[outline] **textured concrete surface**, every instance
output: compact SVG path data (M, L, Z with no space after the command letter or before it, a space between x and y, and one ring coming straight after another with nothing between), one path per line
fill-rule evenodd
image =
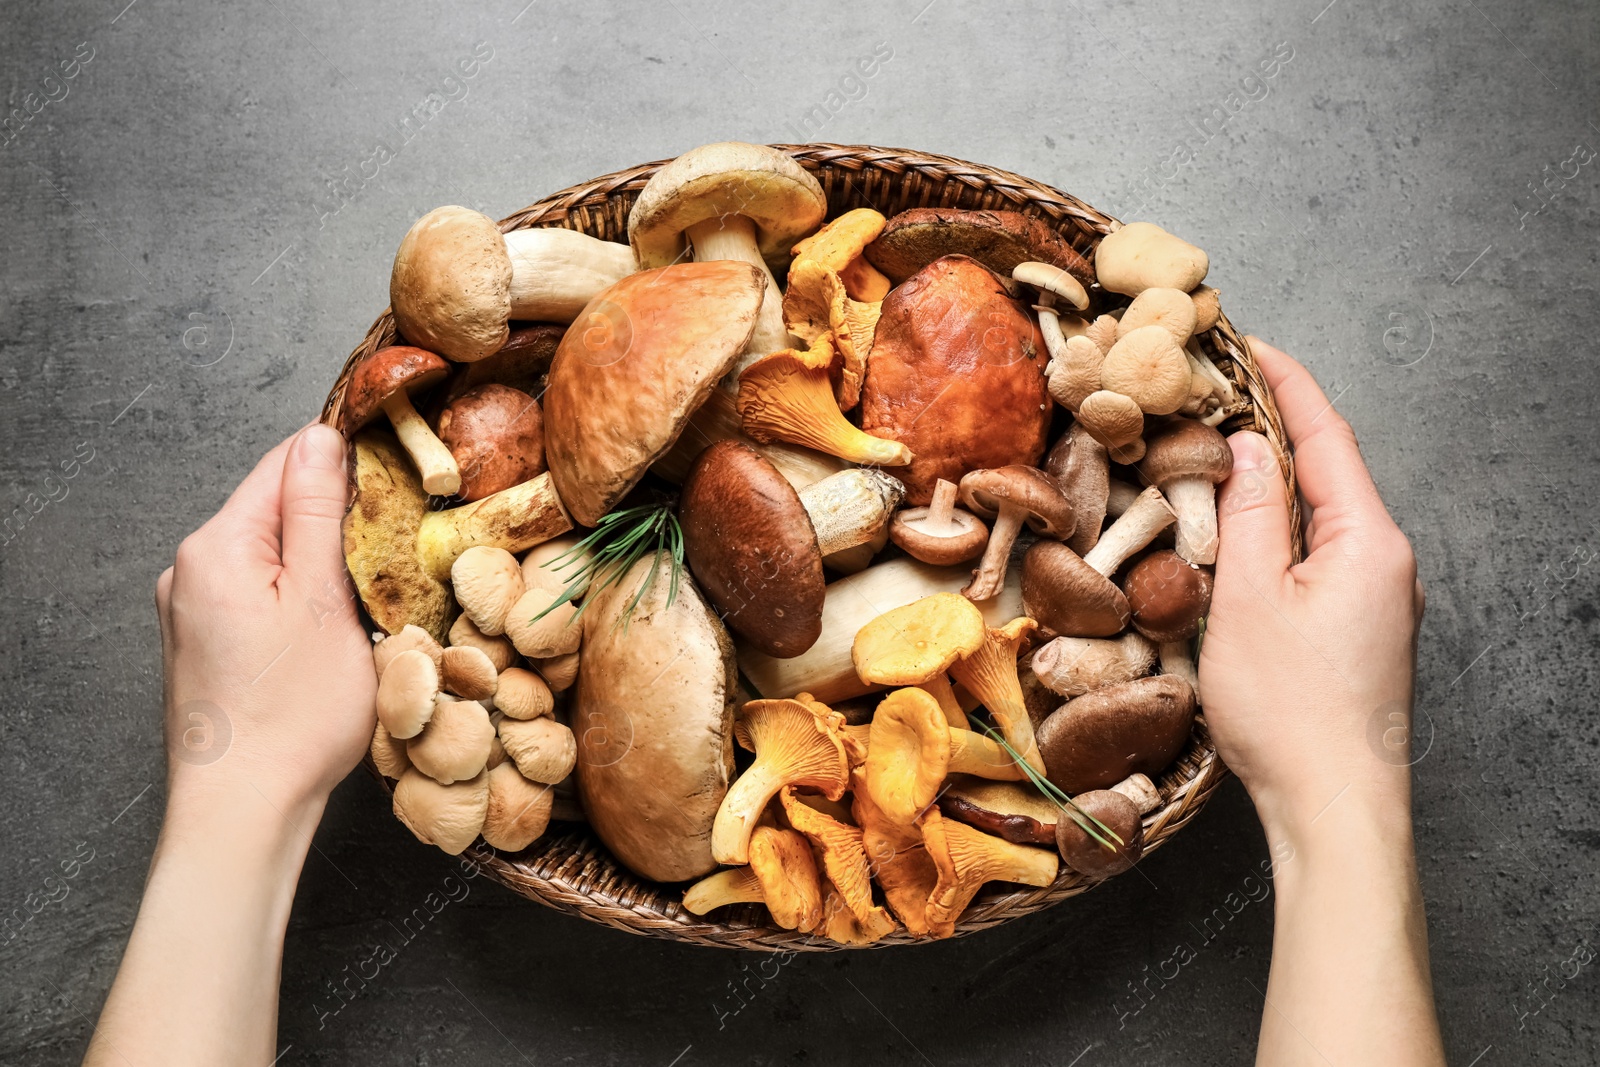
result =
M7 111L0 156L6 254L0 261L0 488L10 523L1 534L0 903L32 918L0 942L0 1061L21 1065L76 1061L131 924L162 807L158 643L150 589L182 536L212 512L259 454L314 414L341 359L386 301L387 259L412 218L444 201L504 214L570 182L715 139L822 140L914 146L992 163L1051 182L1117 214L1154 218L1206 248L1234 320L1304 358L1357 429L1393 512L1416 543L1430 602L1421 645L1416 821L1438 999L1452 1062L1583 1064L1600 1060L1600 974L1561 965L1600 934L1600 821L1593 799L1599 589L1594 354L1600 129L1592 122L1600 13L1592 4L1333 0L976 5L947 0L785 6L778 15L701 0L605 6L507 0L477 8L411 3L211 5L171 0L5 4L0 51ZM984 936L911 950L798 959L749 979L757 958L634 939L527 904L482 881L440 913L339 1012L331 992L454 868L395 824L375 786L359 774L339 788L308 863L287 947L280 1035L287 1063L607 1063L1238 1064L1251 1056L1269 955L1271 901L1247 905L1157 994L1129 993L1249 875L1266 849L1243 792L1231 783L1189 830L1114 887ZM870 81L848 81L855 57L893 50ZM445 79L477 50L472 79Z

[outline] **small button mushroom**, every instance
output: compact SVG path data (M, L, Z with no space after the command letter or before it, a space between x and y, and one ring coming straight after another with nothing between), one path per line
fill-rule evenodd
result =
M1123 333L1107 355L1100 368L1101 388L1130 397L1145 414L1166 415L1177 411L1188 397L1192 374L1184 349L1167 327L1152 324Z
M482 832L485 842L493 848L506 852L517 852L526 848L543 835L549 823L554 795L551 785L531 782L522 776L513 763L504 762L488 771L488 802Z
M410 228L396 252L390 283L391 302L397 327L405 338L461 363L480 360L500 350L508 339L510 319L570 323L595 294L637 269L629 248L564 228L523 228L502 235L494 221L476 210L447 205L427 213Z
M398 780L411 765L407 753L407 743L391 736L380 719L376 724L373 738L369 747L369 753L374 765L386 778Z
M499 674L497 692L495 696L496 707L510 718L522 720L538 718L551 715L554 707L554 699L550 688L543 679L532 671L522 668L512 667Z
M1195 301L1184 291L1170 288L1154 287L1145 290L1135 297L1118 321L1118 335L1119 339L1140 328L1154 325L1167 329L1179 346L1185 345L1197 329L1197 314Z
M389 661L379 682L376 697L376 714L393 738L404 740L417 736L435 712L435 699L440 691L440 672L426 651L410 650L399 653Z
M1062 809L1030 783L1011 781L991 781L973 778L953 778L939 798L939 808L943 818L963 822L987 833L1018 844L1054 846L1056 840L1056 825Z
M1018 617L1001 628L987 628L984 641L977 650L956 660L950 669L955 678L992 716L1005 740L1025 762L1042 772L1044 765L1037 748L1031 720L1028 715L1017 671L1018 651L1038 625L1032 618Z
M577 757L575 737L569 727L548 716L522 720L508 717L499 722L498 733L501 744L522 775L531 781L552 785L565 779L572 771Z
M374 663L377 675L381 678L388 663L401 652L414 650L423 651L434 661L436 667L442 666L442 647L428 632L414 625L406 625L397 632L378 641L373 648Z
M450 647L471 647L483 652L497 672L502 672L511 666L517 655L515 648L509 639L502 635L492 636L483 634L464 612L452 623L448 635L448 642Z
M1154 675L1100 689L1074 699L1052 714L1039 729L1038 740L1050 780L1070 795L1090 790L1107 788L1134 773L1157 775L1176 758L1189 738L1196 707L1193 689L1182 679L1167 675Z
M446 403L437 419L439 441L450 451L461 473L460 497L468 501L475 501L535 477L544 472L543 421L538 401L526 393L502 384L487 384L476 387Z
M1126 597L1109 578L1129 557L1150 543L1159 532L1173 522L1173 514L1159 491L1152 487L1142 492L1136 500L1103 534L1094 547L1082 558L1061 542L1041 540L1030 547L1023 560L1022 591L1025 611L1045 630L1058 635L1097 637L1114 636L1125 627L1130 614Z
M990 881L1004 881L1039 887L1049 886L1055 881L1059 868L1057 854L1044 849L1021 845L992 836L962 822L942 819L936 808L925 814L922 825L925 846L938 871L938 880L927 903L927 917L937 936L952 936L955 924L980 889Z
M529 588L509 611L506 618L506 633L518 652L532 660L568 654L577 650L582 639L582 628L578 616L578 606L571 601L559 602L563 594L557 590Z
M1198 632L1200 623L1208 611L1212 592L1212 577L1210 571L1185 560L1174 551L1160 550L1149 554L1129 569L1124 581L1135 628L1158 645L1162 672L1184 678L1199 694L1199 679L1191 649L1191 642Z
M970 210L946 208L914 208L890 217L881 235L866 250L865 257L897 286L934 261L952 253L971 257L1001 277L1009 277L1021 263L1039 262L1064 270L1084 286L1093 283L1093 271L1080 253L1062 235L1042 219L1012 211Z
M970 585L962 590L963 595L975 601L987 600L997 594L1003 586L1011 548L1025 523L1042 537L1065 539L1073 533L1075 517L1071 504L1050 476L1033 467L1019 465L970 472L960 480L961 501L981 517L993 520L988 546Z
M934 697L951 726L966 728L967 719L951 688L947 672L960 657L976 652L986 640L985 616L965 597L941 591L880 613L856 630L851 648L851 659L859 679L870 686L917 686Z
M463 552L451 566L452 587L458 604L480 633L491 637L504 634L507 616L513 606L525 593L521 567L515 556L503 549L486 546L474 546Z
M407 755L414 767L442 784L450 784L475 777L485 769L495 734L495 728L483 706L472 700L455 700L441 695L436 701L435 709L429 721L419 734L407 741Z
M810 350L785 349L757 358L739 377L738 401L742 430L753 440L765 443L778 441L810 448L858 465L903 466L913 461L912 451L899 441L865 432L848 421L842 414L832 384L839 374L842 358L828 337L820 337Z
M1108 291L1134 297L1151 287L1165 287L1191 291L1206 277L1209 263L1205 252L1152 223L1134 222L1124 225L1101 239L1095 254L1095 272L1100 285Z
M449 363L431 351L409 346L391 346L377 349L356 364L346 387L341 412L340 429L349 438L382 414L386 416L406 453L416 465L425 492L446 497L460 491L461 473L456 459L412 406L411 393L423 391L442 381L449 372Z
M1123 394L1102 389L1085 397L1076 411L1077 421L1107 448L1110 459L1119 463L1134 463L1144 455L1145 446L1142 437L1144 425L1144 413L1136 402Z
M684 907L693 914L703 914L720 907L743 902L766 904L776 926L808 934L815 931L823 919L821 881L810 845L805 837L796 831L772 826L760 826L755 829L749 847L749 864L714 874L690 887L684 894Z
M1211 286L1201 285L1188 293L1196 309L1195 333L1204 333L1214 328L1220 319L1221 315L1219 290Z
M1064 540L1071 549L1081 555L1092 549L1099 539L1106 512L1109 489L1109 457L1105 447L1080 423L1075 421L1046 455L1044 469L1056 483L1072 507L1075 517L1073 531Z
M711 828L711 854L718 863L735 864L748 862L751 834L768 802L787 784L813 789L834 800L841 798L847 783L848 767L840 731L844 719L821 705L792 700L759 700L746 703L735 720L735 735L741 746L755 753L755 761L728 789Z
M474 647L453 645L445 649L442 657L441 684L444 690L468 701L496 698L498 685L498 673L486 653Z
M1215 563L1217 548L1217 521L1215 503L1215 487L1232 472L1233 454L1225 438L1215 429L1192 420L1177 419L1164 426L1151 437L1139 471L1149 483L1160 487L1168 499L1177 517L1175 549L1184 559L1197 564Z
M703 146L685 153L656 171L640 192L628 218L629 240L641 268L655 268L681 262L692 245L695 262L734 260L760 268L763 278L764 302L747 350L757 357L789 346L788 334L783 321L781 296L768 264L785 263L795 242L818 228L827 210L827 199L817 180L786 152L764 145L727 142Z
M1120 792L1104 789L1088 791L1072 798L1080 813L1064 814L1056 826L1056 844L1062 859L1069 868L1089 878L1100 879L1124 872L1133 866L1142 857L1143 829L1140 813L1135 803ZM1094 837L1086 827L1094 829Z
M907 554L925 563L940 566L954 565L975 558L983 552L989 538L989 530L974 514L956 507L958 484L940 478L936 483L932 499L928 507L903 509L894 515L889 528L889 537Z
M489 798L488 776L485 771L470 779L443 785L414 767L402 774L396 785L393 797L393 813L422 843L435 845L448 854L457 856L466 849L480 833L486 817Z
M1138 633L1129 633L1114 639L1074 637L1057 637L1034 651L1031 662L1033 674L1050 690L1063 696L1074 697L1111 685L1133 680L1148 674L1156 659L1156 645Z

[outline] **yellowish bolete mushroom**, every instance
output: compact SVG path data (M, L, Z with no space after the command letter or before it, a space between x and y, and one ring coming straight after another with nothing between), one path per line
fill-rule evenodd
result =
M930 895L927 907L927 917L937 936L943 928L953 934L953 927L978 891L989 881L1003 881L1045 888L1054 882L1059 868L1058 855L1053 851L1014 843L984 833L964 823L940 818L937 809L931 809L924 817L921 826L926 848L938 871L938 880Z
M1001 628L986 628L985 639L978 649L956 660L950 668L956 680L986 708L994 719L1007 743L1029 764L1043 774L1045 767L1037 747L1017 673L1017 658L1020 647L1037 626L1034 619L1024 616L1012 620Z
M852 662L861 681L870 685L921 687L935 698L949 725L964 728L968 721L952 691L946 672L958 658L975 652L985 641L984 615L966 597L952 593L937 593L882 613L858 629L851 650Z
M444 785L477 777L485 769L496 731L486 710L475 701L439 696L430 720L420 733L407 742L407 754L413 767Z
M758 442L782 441L807 447L861 465L902 466L912 462L912 451L900 442L866 433L846 420L837 401L834 382L844 373L845 361L825 334L807 352L788 348L762 357L746 367L739 379L739 408L744 432Z
M758 700L745 703L735 721L735 736L740 744L757 755L753 764L732 784L716 814L711 833L711 852L718 863L737 864L748 862L751 834L767 804L786 784L816 790L833 800L842 796L848 780L848 764L840 731L845 719L820 704L789 700Z
M483 771L473 778L447 785L440 783L414 767L405 771L397 783L393 797L393 809L396 816L419 840L436 846L451 855L459 855L478 836L486 818L489 798L488 775Z
M823 920L822 886L810 845L803 834L771 826L757 826L748 845L749 864L716 873L691 886L684 894L684 907L693 914L703 914L724 905L745 902L764 903L778 926L804 933L814 932Z

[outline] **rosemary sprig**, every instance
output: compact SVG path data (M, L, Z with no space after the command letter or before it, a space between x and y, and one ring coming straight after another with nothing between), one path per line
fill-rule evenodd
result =
M1050 800L1094 840L1110 852L1125 844L1122 838L1097 818L1077 806L1071 797L1038 771L1006 740L1002 734L983 721L969 715L970 721L975 722L984 733L999 744L1023 771L1030 781L1046 798ZM1100 834L1095 828L1109 836L1110 840ZM1084 820L1092 822L1093 826L1088 825Z
M669 501L632 507L603 516L594 530L571 549L549 561L546 566L563 575L587 553L593 553L567 581L561 596L534 617L534 622L557 608L572 601L587 582L593 583L574 617L580 618L596 594L616 583L647 553L655 555L650 571L634 597L617 621L625 624L656 580L664 555L670 562L670 581L666 604L669 609L676 599L684 563L684 547L681 529Z

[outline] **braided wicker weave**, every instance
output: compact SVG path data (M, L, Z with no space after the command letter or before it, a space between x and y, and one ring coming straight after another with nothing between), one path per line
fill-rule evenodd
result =
M760 906L746 905L721 910L717 921L695 916L681 906L682 888L644 881L621 866L583 824L560 823L522 854L501 855L480 842L465 854L485 874L523 896L568 913L624 931L705 945L772 951L825 951L843 946L773 926ZM829 217L856 207L871 207L888 216L915 207L1018 210L1047 220L1091 261L1099 239L1122 224L1058 189L1012 173L953 158L902 149L825 144L779 145L816 176L828 197ZM628 214L640 190L664 161L629 168L568 188L503 219L501 230L558 225L605 239L626 242ZM1301 551L1292 464L1279 416L1258 366L1234 326L1224 317L1202 340L1215 362L1249 401L1248 409L1228 419L1222 430L1255 429L1273 444L1288 485L1297 559ZM1228 772L1215 753L1203 715L1198 718L1187 749L1159 780L1163 804L1144 819L1144 848L1147 853L1161 846L1196 815ZM1064 867L1055 884L1044 888L986 888L962 917L956 933L969 934L1039 910L1088 890L1095 884ZM349 357L327 399L322 420L336 426L351 368L358 359L397 339L392 315L385 309ZM912 939L901 930L876 944L909 944Z

